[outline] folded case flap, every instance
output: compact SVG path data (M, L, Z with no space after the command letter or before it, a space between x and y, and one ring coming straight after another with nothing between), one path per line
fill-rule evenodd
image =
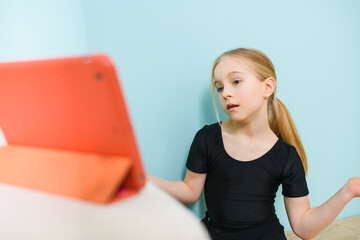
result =
M127 157L113 156L89 153L77 152L13 145L8 145L0 148L0 182L22 186L30 188L59 194L91 201L105 203L111 201L115 196L130 171L132 164L131 159Z

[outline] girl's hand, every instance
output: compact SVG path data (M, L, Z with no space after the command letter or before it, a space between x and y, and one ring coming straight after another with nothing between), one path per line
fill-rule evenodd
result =
M346 185L347 187L348 193L353 197L360 197L360 177L354 177L349 179Z

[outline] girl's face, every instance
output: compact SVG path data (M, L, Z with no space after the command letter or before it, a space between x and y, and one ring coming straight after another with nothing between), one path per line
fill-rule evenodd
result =
M245 59L226 56L217 64L214 73L215 82L214 83L218 92L220 105L227 115L234 121L243 121L259 115L260 114L266 114L267 106L267 102L264 97L266 90L265 82L258 79L256 73L250 68Z

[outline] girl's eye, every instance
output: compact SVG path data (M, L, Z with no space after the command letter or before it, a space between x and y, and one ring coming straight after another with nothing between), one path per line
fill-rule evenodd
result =
M218 87L220 88L217 88L218 93L219 92L223 90L223 87Z
M240 83L242 81L240 80L234 80L233 83L236 84Z

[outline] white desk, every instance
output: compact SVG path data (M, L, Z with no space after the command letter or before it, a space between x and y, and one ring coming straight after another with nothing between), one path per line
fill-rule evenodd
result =
M33 240L90 240L94 239L101 240L113 239L130 240L144 240L148 239L155 240L174 240L209 239L206 230L195 216L189 210L151 183L147 184L138 195L129 198L110 205L101 205L32 190L0 183L0 240L15 240L20 239Z

